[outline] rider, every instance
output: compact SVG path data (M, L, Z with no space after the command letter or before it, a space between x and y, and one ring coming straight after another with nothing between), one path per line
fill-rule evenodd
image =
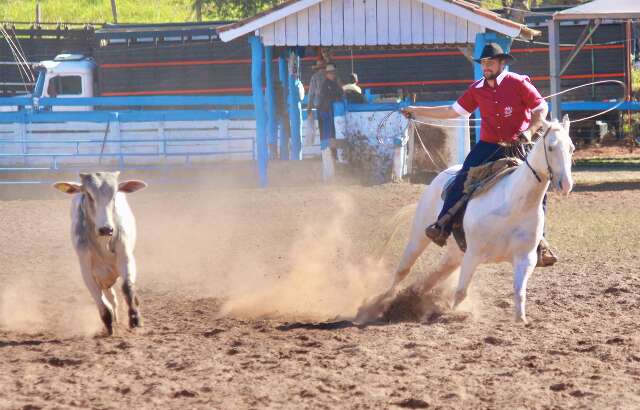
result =
M507 72L506 65L514 58L495 43L489 43L484 48L479 59L473 60L481 64L484 78L472 83L464 94L451 106L424 107L410 106L401 111L408 118L454 119L461 116L468 117L479 107L481 118L480 140L469 153L447 194L437 222L427 227L425 233L432 241L440 246L444 246L452 230L451 222L449 217L443 219L448 212L463 196L464 183L469 169L485 163L516 154L522 157L530 147L529 143L534 133L541 127L548 112L547 104L538 91L531 83L528 76ZM538 266L551 266L558 260L543 238L538 247Z

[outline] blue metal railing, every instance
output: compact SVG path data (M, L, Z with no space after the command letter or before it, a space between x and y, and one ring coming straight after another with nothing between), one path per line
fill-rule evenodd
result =
M154 131L158 136L148 135L153 138L139 138L126 136L128 132L140 132L140 130L122 129L118 124L136 122L181 122L240 120L254 120L253 99L249 96L142 96L136 97L46 98L19 97L15 98L0 98L0 105L17 106L20 110L11 112L0 112L0 124L7 123L23 124L22 129L10 139L0 139L0 162L8 165L0 167L0 173L65 171L74 166L73 158L95 159L104 158L117 161L117 168L138 169L154 168L148 164L125 163L125 158L145 158L156 157L160 159L182 157L186 166L196 157L231 155L241 155L256 160L256 143L254 135L231 137L225 134L208 137L206 131L217 132L215 126L207 125L197 129L192 126L184 128L185 133L196 131L200 133L197 137L165 138L164 133L168 131L174 134L181 129L179 125L158 126ZM67 122L104 123L104 130L81 126L67 130L53 127L50 131L45 128L31 130L28 124L67 123ZM55 106L74 107L96 107L101 109L88 111L51 111ZM216 143L239 142L236 146L217 149ZM94 134L104 133L104 138L81 138L88 132ZM63 138L45 137L48 132ZM15 183L4 179L0 184ZM227 123L229 129L234 129L233 123ZM163 162L163 167L176 164ZM41 161L46 158L51 159L48 164ZM178 107L178 109L161 109L166 107ZM143 111L141 107L152 107ZM73 137L77 131L78 138Z

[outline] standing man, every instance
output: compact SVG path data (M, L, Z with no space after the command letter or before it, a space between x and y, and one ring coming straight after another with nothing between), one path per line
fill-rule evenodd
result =
M313 109L316 109L319 103L319 99L320 89L325 79L325 70L326 64L324 60L318 60L316 64L312 68L314 71L313 75L311 76L308 91L307 112L308 117L313 117Z
M329 147L329 141L335 138L335 129L334 120L333 103L342 99L343 93L341 86L337 83L336 69L333 64L328 64L325 69L325 79L320 89L317 108L320 128L321 151Z
M452 106L424 107L409 106L402 113L409 118L453 119L461 116L468 117L479 107L482 121L480 140L468 154L447 195L436 223L427 227L425 233L432 241L440 246L444 246L452 230L452 226L445 217L453 206L462 198L464 185L468 170L473 167L518 153L522 158L530 147L522 142L530 142L533 135L541 126L548 112L548 106L536 88L532 85L528 76L508 72L505 67L514 58L495 43L490 43L485 46L479 59L473 60L482 65L484 78L471 84L465 93ZM558 260L543 237L538 247L538 266L551 266Z

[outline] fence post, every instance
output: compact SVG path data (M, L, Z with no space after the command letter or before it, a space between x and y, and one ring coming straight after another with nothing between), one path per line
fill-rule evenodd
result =
M266 187L268 182L267 179L267 167L268 153L266 135L266 114L264 108L264 96L262 90L262 75L263 59L264 55L263 50L263 46L260 38L252 35L249 39L252 51L252 64L251 68L252 74L252 86L256 120L256 133L257 143L258 163L259 183L261 187Z
M118 141L118 165L120 169L123 169L125 164L123 152L122 147L123 144L122 139L121 126L118 113L116 112L113 117L109 119L112 123L110 130L106 137L109 139L110 135L109 134L113 133L114 138ZM109 143L105 140L105 144Z

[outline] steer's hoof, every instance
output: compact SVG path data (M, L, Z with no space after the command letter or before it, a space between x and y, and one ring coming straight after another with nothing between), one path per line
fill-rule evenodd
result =
M142 325L142 320L139 313L137 312L133 312L135 313L130 313L129 318L129 326L131 329L135 328L143 326Z
M107 309L103 315L101 315L101 318L105 327L106 332L108 336L112 336L114 332L113 331L113 317L110 311L108 310Z

